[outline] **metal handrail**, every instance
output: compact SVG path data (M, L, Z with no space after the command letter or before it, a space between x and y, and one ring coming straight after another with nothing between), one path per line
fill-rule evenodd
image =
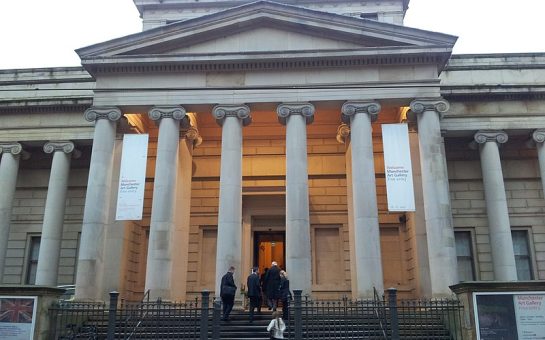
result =
M138 319L138 321L131 331L127 338L127 339L131 339L132 337L140 326L145 318L146 318L149 312L146 308L145 314L143 311L144 303L144 302L149 303L150 299L149 294L150 296L150 290L148 289L145 293L142 300L141 310L140 315ZM126 322L130 321L131 317L130 315L129 317L126 321Z
M378 292L375 287L373 287L375 306L374 310L375 314L377 317L383 336L385 340L388 340L387 331L387 322L385 313L385 309L382 307L384 299L379 296ZM381 307L379 308L375 307L377 306ZM382 311L383 313L380 312Z

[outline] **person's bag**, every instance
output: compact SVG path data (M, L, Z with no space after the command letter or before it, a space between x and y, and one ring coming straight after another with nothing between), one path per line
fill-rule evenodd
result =
M230 286L224 286L223 291L224 295L232 295L234 296L236 292L236 287Z

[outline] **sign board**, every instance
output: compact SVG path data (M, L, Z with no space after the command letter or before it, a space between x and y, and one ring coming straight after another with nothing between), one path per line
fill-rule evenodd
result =
M545 292L521 292L495 293L474 293L473 297L474 301L474 306L475 322L478 340L500 340L504 339L521 340L530 340L545 339Z
M37 297L19 296L0 296L0 339L7 340L29 340L33 339L34 330L36 321Z
M388 207L388 211L415 211L414 191L413 187L412 166L410 154L410 150L408 128L407 124L382 124L382 131L385 171Z
M124 134L118 192L117 201L116 220L141 220L142 216L144 200L145 182L147 159L147 153L149 134Z

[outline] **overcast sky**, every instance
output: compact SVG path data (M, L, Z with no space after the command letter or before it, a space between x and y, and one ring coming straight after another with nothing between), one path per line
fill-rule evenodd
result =
M140 31L141 27L141 20L132 0L0 0L0 69L63 66L76 66L80 64L75 49ZM412 0L404 23L408 26L455 35L459 37L453 53L545 52L545 43L543 17L545 10L545 0Z

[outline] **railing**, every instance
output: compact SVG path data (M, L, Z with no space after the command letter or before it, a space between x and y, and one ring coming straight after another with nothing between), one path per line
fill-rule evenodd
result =
M461 329L461 314L463 307L457 299L425 300L398 300L396 289L388 289L387 302L376 294L375 299L361 300L351 300L346 297L335 300L314 300L307 296L302 296L301 290L294 290L294 300L286 323L288 327L285 337L296 340L307 339L364 339L369 338L395 340L410 338L423 338L451 340L463 340ZM60 302L51 307L51 323L49 339L135 339L139 338L213 340L220 339L222 328L228 326L220 322L221 310L221 301L210 302L209 291L204 291L201 298L185 303L166 302L159 300L155 302L122 303L118 304L118 292L112 292L109 306L103 303Z
M384 295L380 296L375 287L373 287L375 305L376 307L374 310L376 316L379 322L379 323L382 333L383 338L386 340L388 339L387 332L387 319L386 310L384 307L385 304L384 299Z

